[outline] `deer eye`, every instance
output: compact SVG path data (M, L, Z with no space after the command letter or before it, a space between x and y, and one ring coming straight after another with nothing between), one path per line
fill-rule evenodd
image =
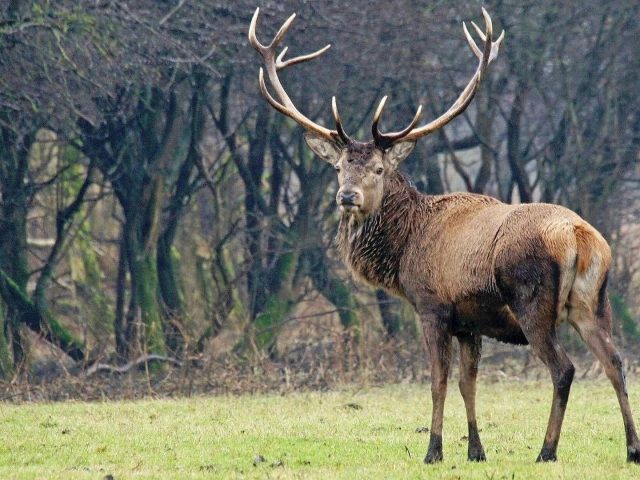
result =
M378 175L382 175L384 171L384 168L382 167L378 167L375 171L376 174Z
M341 169L339 165L334 165L334 167L336 171L336 172L340 172Z

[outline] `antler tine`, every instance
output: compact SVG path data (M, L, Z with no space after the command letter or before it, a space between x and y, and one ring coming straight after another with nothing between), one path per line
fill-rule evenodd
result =
M491 51L488 62L492 61L497 57L500 45L504 38L505 32L503 30L497 40L492 44ZM475 42L467 30L463 22L463 26L465 31L465 35L469 44L477 57L480 59L482 54ZM483 42L486 42L486 36L479 26L472 21L471 23L476 31Z
M390 133L384 135L394 141L403 137L410 132L414 128L421 118L422 114L422 105L419 105L415 114L412 120L408 126L404 129L398 132Z
M482 57L483 52L478 48L476 43L473 39L468 30L465 22L463 22L463 29L469 46L478 59L481 59ZM473 22L472 21L473 26L477 29L480 28Z
M310 60L319 56L328 49L329 45L313 53L296 57L285 61L284 57L287 51L286 46L276 59L275 51L297 15L293 14L285 21L269 44L265 46L258 41L256 34L256 28L260 9L256 8L249 27L248 36L249 42L260 54L263 58L268 80L276 95L277 99L269 93L264 76L264 71L260 67L259 76L260 90L270 105L283 114L291 118L306 129L328 139L335 140L343 137L338 131L326 128L314 122L299 111L290 99L278 77L278 71L288 66Z
M285 46L279 55L277 56L276 60L276 64L277 68L280 64L283 64L283 59L286 54L286 53L288 50L288 46Z
M257 40L256 31L256 27L260 9L261 8L257 7L253 15L250 25L249 29L248 34L249 43L257 50L261 53L267 48Z
M471 23L476 31L478 35L479 35L483 42L486 40L486 37L484 33L480 27L473 21L471 21Z
M334 95L332 98L332 111L336 125L336 129L340 139L345 145L350 143L351 139L346 133L343 127L341 119L338 110L336 98Z
M372 132L375 145L383 149L389 148L396 141L402 138L411 132L421 118L422 110L422 105L419 106L410 124L404 129L398 132L384 133L380 132L378 125L388 97L385 95L379 104L374 115L374 118L372 126Z
M296 13L293 13L283 24L276 34L269 46L269 47L274 49L278 46L289 29L296 17Z
M289 66L305 62L313 59L318 57L327 51L331 46L331 44L329 44L324 47L310 54L302 55L283 61L283 59L289 47L285 47L277 59L276 64L278 70L285 68Z
M487 36L490 37L493 35L493 29L492 20L486 9L484 7L480 7L485 21L487 33ZM485 38L482 36L481 36L484 42Z
M482 11L486 26L486 34L483 36L481 35L482 40L485 42L482 60L481 63L481 69L479 73L478 82L479 82L482 75L483 75L490 58L493 44L492 45L493 29L492 21L488 13L484 7L482 7Z
M374 114L373 127L377 128L378 123L380 119L381 115L386 103L388 96L385 95L381 100Z

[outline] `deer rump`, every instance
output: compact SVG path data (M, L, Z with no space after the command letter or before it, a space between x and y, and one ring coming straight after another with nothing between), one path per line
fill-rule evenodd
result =
M430 197L419 194L411 200L407 198L400 200L405 204L416 203L415 207L405 210L384 204L378 214L358 225L341 225L343 240L339 242L347 263L358 277L376 286L381 286L411 302L418 310L423 302L451 306L449 331L454 335L473 334L488 336L507 343L524 345L528 342L517 317L528 310L545 311L559 322L571 318L570 313L573 305L594 313L603 308L605 280L610 261L610 250L605 240L596 230L575 213L559 205L539 204L507 205L493 198L481 195L459 193ZM405 235L398 235L402 222L408 222ZM397 214L386 221L381 217L392 210ZM385 265L384 276L371 265ZM394 266L390 258L396 256L398 273L393 274ZM388 256L383 263L375 252ZM366 241L366 247L359 245L359 241Z

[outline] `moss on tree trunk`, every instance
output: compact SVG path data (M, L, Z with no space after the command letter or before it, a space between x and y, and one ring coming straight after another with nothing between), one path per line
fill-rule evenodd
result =
M175 228L170 231L166 231L159 239L156 258L157 258L157 272L160 297L162 304L163 321L165 340L167 348L176 355L180 355L184 348L184 339L180 330L176 324L184 318L184 304L182 291L179 282L179 275L177 265L177 251L172 247L173 243Z
M157 293L158 277L155 259L153 253L145 253L141 252L141 258L134 263L138 263L135 268L135 288L141 317L144 327L142 340L147 351L154 354L163 354L166 352L164 339L164 334L160 309L157 299Z
M9 379L14 373L14 368L12 355L9 346L6 335L7 329L6 327L2 302L0 302L0 379Z
M298 263L299 255L297 251L290 251L280 255L275 266L270 273L268 285L264 285L268 292L263 310L257 314L254 320L255 344L259 350L266 350L271 357L277 357L276 341L282 324L291 311L294 305L293 299L294 295L292 281Z
M13 279L0 270L0 276L11 295L13 297L12 306L15 310L20 321L34 331L43 335L45 339L59 347L74 360L84 360L83 343L61 324L57 319L50 311L38 309L25 292Z

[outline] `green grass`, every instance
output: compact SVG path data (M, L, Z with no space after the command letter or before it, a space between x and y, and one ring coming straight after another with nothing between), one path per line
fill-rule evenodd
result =
M552 391L546 383L480 383L478 403L479 422L488 462L480 464L466 462L466 422L463 405L454 380L450 384L445 414L444 462L436 466L423 465L429 434L416 432L416 427L429 426L431 397L428 385L400 386L322 393L300 393L285 395L231 396L125 402L0 405L0 478L28 478L101 479L110 474L116 479L143 478L366 478L402 478L491 479L554 478L603 479L640 478L640 465L627 465L622 422L613 390L606 381L576 382L572 391L556 464L534 464L544 433ZM640 415L640 384L632 378L631 401ZM254 466L257 454L267 459Z

